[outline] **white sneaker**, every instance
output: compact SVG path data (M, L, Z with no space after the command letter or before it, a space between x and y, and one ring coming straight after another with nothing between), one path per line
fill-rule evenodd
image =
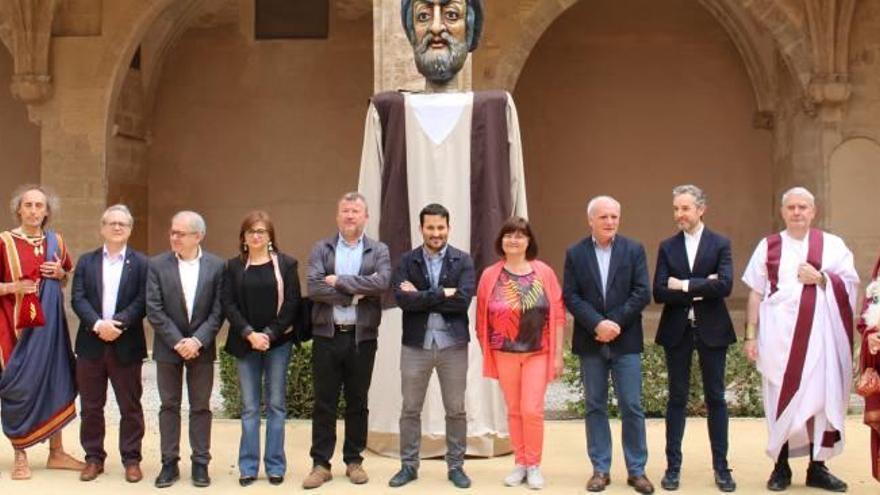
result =
M526 478L527 474L527 470L526 466L522 465L516 464L512 472L504 478L504 485L512 487L521 485Z
M527 467L527 484L530 489L537 490L544 488L545 484L545 481L540 471L540 467L537 465Z

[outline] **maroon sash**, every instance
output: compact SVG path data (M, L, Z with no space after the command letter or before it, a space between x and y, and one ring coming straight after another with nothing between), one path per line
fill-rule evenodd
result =
M777 408L777 419L781 416L800 386L806 354L811 333L817 296L817 289L815 285L805 285L803 288L790 352L783 379L781 391ZM768 237L767 267L768 271L768 278L771 282L771 294L776 288L774 281L778 282L778 273L782 247L781 237L778 233ZM807 262L820 271L823 251L823 236L821 231L811 228L808 238L808 249Z

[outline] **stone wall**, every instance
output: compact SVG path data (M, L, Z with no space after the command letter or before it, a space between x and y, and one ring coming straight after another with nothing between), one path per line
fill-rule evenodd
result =
M13 190L20 184L40 182L40 128L28 121L28 113L26 105L14 99L8 88L13 72L13 63L8 51L0 44L0 172L3 178L0 183L0 230L5 229L11 222L6 206Z
M696 183L705 189L710 199L706 224L732 238L736 274L741 273L755 244L772 227L772 132L754 127L755 97L741 58L722 26L700 6L688 0L669 0L661 6L651 0L600 0L578 3L561 15L547 30L526 62L514 94L519 109L525 153L530 216L540 237L542 254L561 274L564 249L587 233L585 206L589 197L608 193L623 202L621 232L645 244L652 273L658 243L675 231L671 208L671 190L676 184ZM738 283L734 294L742 298L746 289ZM479 62L475 62L475 73L481 73Z

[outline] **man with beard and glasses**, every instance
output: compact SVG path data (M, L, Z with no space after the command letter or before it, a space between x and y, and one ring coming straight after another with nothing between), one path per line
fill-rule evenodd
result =
M478 278L482 269L498 260L493 250L494 237L505 220L512 216L527 217L521 141L516 109L510 95L503 91L464 91L459 76L470 52L477 48L483 27L484 0L401 0L401 21L413 49L416 67L426 80L424 92L414 93L395 91L376 94L371 100L367 117L358 189L370 200L370 209L379 219L370 232L389 246L393 266L422 240L418 222L412 222L423 204L442 203L457 220L457 228L450 232L449 243L471 253ZM392 391L399 389L401 379L399 370L400 342L395 330L401 326L401 310L386 309L382 325L390 330L379 333L380 342L374 379L387 385L370 396L370 448L380 453L397 456L401 397ZM492 456L509 451L506 416L498 384L481 379L482 355L472 338L468 361L469 371L465 404L468 415L467 455ZM437 456L445 454L445 426L439 385L433 380L428 388L422 424L421 456Z

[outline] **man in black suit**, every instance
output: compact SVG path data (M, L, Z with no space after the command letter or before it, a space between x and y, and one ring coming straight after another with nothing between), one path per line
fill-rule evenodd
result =
M80 321L76 339L76 376L82 410L80 440L86 455L86 466L80 474L81 481L92 481L103 472L106 455L104 448L105 425L104 414L108 378L112 386L121 415L119 437L119 448L127 482L138 482L143 478L139 464L142 459L141 446L144 433L144 420L141 402L142 391L141 372L143 359L147 356L143 326L145 311L145 292L148 264L146 256L128 247L127 242L133 229L133 217L125 205L113 205L105 211L101 220L101 233L105 245L80 257L75 269L72 292L72 306Z
M161 403L159 418L162 469L155 481L157 488L172 486L179 478L179 444L181 429L180 414L184 368L186 368L187 388L190 406L189 419L189 438L192 451L192 483L199 487L210 486L210 479L207 467L210 460L210 444L212 413L210 407L210 397L213 385L214 362L216 355L215 338L223 319L220 299L224 261L214 255L203 251L200 246L206 232L205 222L199 214L191 211L181 211L173 217L170 233L171 251L158 255L150 260L146 294L147 316L155 331L153 354L157 367L157 382Z
M594 471L586 490L594 492L603 491L610 482L611 439L607 408L609 372L612 378L622 418L623 447L628 474L627 483L640 493L653 493L654 487L645 475L647 452L644 413L641 402L641 353L643 349L642 310L650 301L650 288L644 248L640 243L618 234L621 204L609 196L599 196L589 202L587 213L591 234L568 249L566 253L563 290L566 307L574 316L573 352L579 356L585 397L588 452Z
M654 301L664 304L655 342L664 347L667 361L669 395L666 414L666 446L667 468L660 485L667 490L675 490L679 488L682 457L681 444L685 426L691 364L694 348L698 352L708 417L708 425L716 484L721 491L730 492L736 489L727 461L728 439L728 417L725 396L725 368L727 347L736 341L732 323L724 300L731 292L733 280L730 240L704 227L702 220L706 207L706 197L701 189L691 184L673 188L673 214L680 232L660 244L653 288Z
M446 432L448 479L458 488L469 488L472 482L463 470L467 439L467 418L465 403L468 363L469 323L468 310L476 288L475 268L470 255L448 244L449 228L449 210L437 203L424 206L419 215L423 244L403 256L395 272L392 284L397 303L403 312L402 342L400 367L401 371L402 408L400 418L400 447L401 469L389 481L390 487L398 487L416 479L420 461L421 415L429 380L436 369L446 415Z

